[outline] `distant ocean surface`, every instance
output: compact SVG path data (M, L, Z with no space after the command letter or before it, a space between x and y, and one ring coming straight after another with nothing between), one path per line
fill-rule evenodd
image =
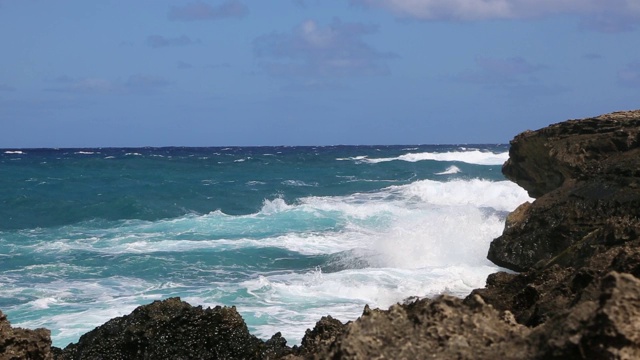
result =
M529 198L524 190L503 178L500 167L508 157L507 145L431 146L358 146L290 147L42 149L0 150L0 308L15 326L50 328L54 345L61 347L78 340L79 336L112 318L130 313L135 307L176 295L195 306L235 305L254 335L266 339L279 330L292 346L323 316L329 314L345 322L359 317L365 304L385 308L410 296L430 296L445 293L462 296L485 284L486 275L499 269L485 258L491 240L501 234L507 213Z

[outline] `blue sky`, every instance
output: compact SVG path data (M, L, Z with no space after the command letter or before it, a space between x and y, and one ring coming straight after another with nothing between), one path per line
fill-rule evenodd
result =
M539 128L563 120L640 107L640 0L226 0L188 1L166 0L0 0L0 147L211 146L244 145L417 144L465 143L505 143L522 130Z

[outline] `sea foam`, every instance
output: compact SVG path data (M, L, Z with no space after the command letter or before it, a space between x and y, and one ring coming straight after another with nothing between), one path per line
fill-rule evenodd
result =
M394 161L400 161L415 162L428 160L439 161L454 161L480 165L502 165L508 158L508 152L496 153L485 151L473 150L467 151L433 152L409 153L395 157L381 158L370 158L367 156L360 156L348 158L339 158L336 160L350 160L363 163L370 163L374 164L378 163Z
M505 155L482 151L423 152L401 155L359 148L325 154L331 169L321 177L305 176L294 167L310 165L302 161L284 168L258 161L259 156L233 148L236 159L257 159L239 164L227 162L224 169L257 167L227 177L219 176L217 160L188 160L210 162L206 172L188 177L181 166L179 181L196 184L191 188L205 202L216 194L216 189L232 189L237 183L239 191L230 192L233 204L247 201L246 195L262 191L247 212L221 210L234 208L214 205L201 212L186 210L182 215L145 220L138 218L97 218L59 225L0 231L0 254L14 254L3 259L0 275L6 311L16 326L50 328L55 346L63 346L111 318L127 314L137 306L176 295L196 306L236 305L252 332L265 340L279 330L291 345L299 343L306 329L327 313L345 322L359 317L365 304L384 308L411 295L428 296L445 293L461 296L483 285L487 275L499 269L485 259L490 241L501 233L507 213L529 198L526 192L488 167L454 164L436 159L448 156L452 161L499 164ZM188 192L181 190L173 194L155 191L155 185L142 189L151 198L173 203ZM103 150L101 154L113 156L108 166L133 153L126 149L117 153ZM78 153L74 161L91 161L92 166L101 164L96 159ZM146 155L127 160L130 165L152 160ZM153 171L169 158L153 158ZM399 161L391 166L365 166L387 161ZM381 154L379 159L359 155L364 153ZM443 163L417 163L432 158ZM266 171L273 171L272 177L264 176Z

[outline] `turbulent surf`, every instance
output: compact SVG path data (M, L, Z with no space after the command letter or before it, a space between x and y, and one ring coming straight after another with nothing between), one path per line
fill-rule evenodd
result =
M236 305L254 335L268 338L278 330L294 345L320 317L329 314L341 320L351 320L360 315L365 304L383 308L410 296L428 296L443 293L466 295L471 289L483 286L486 276L498 269L485 259L490 241L502 232L506 214L528 198L524 190L503 178L500 169L509 149L503 145L473 146L347 146L313 147L80 149L2 149L0 157L0 307L17 327L49 327L55 345L62 347L94 327L156 299L178 296L194 305Z

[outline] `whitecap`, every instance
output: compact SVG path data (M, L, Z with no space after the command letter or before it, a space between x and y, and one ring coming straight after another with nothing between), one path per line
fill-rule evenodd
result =
M479 165L502 165L509 157L509 152L495 153L477 150L473 150L469 151L458 151L439 153L430 152L418 153L410 153L395 157L388 158L360 159L361 161L374 164L377 163L393 161L400 161L415 162L428 160L437 161L456 161Z
M284 185L295 187L315 187L319 185L316 183L312 183L310 184L300 180L286 180L282 182L280 182Z
M449 166L446 170L441 172L435 173L435 175L448 175L460 173L461 171L457 166L453 165L451 166Z

